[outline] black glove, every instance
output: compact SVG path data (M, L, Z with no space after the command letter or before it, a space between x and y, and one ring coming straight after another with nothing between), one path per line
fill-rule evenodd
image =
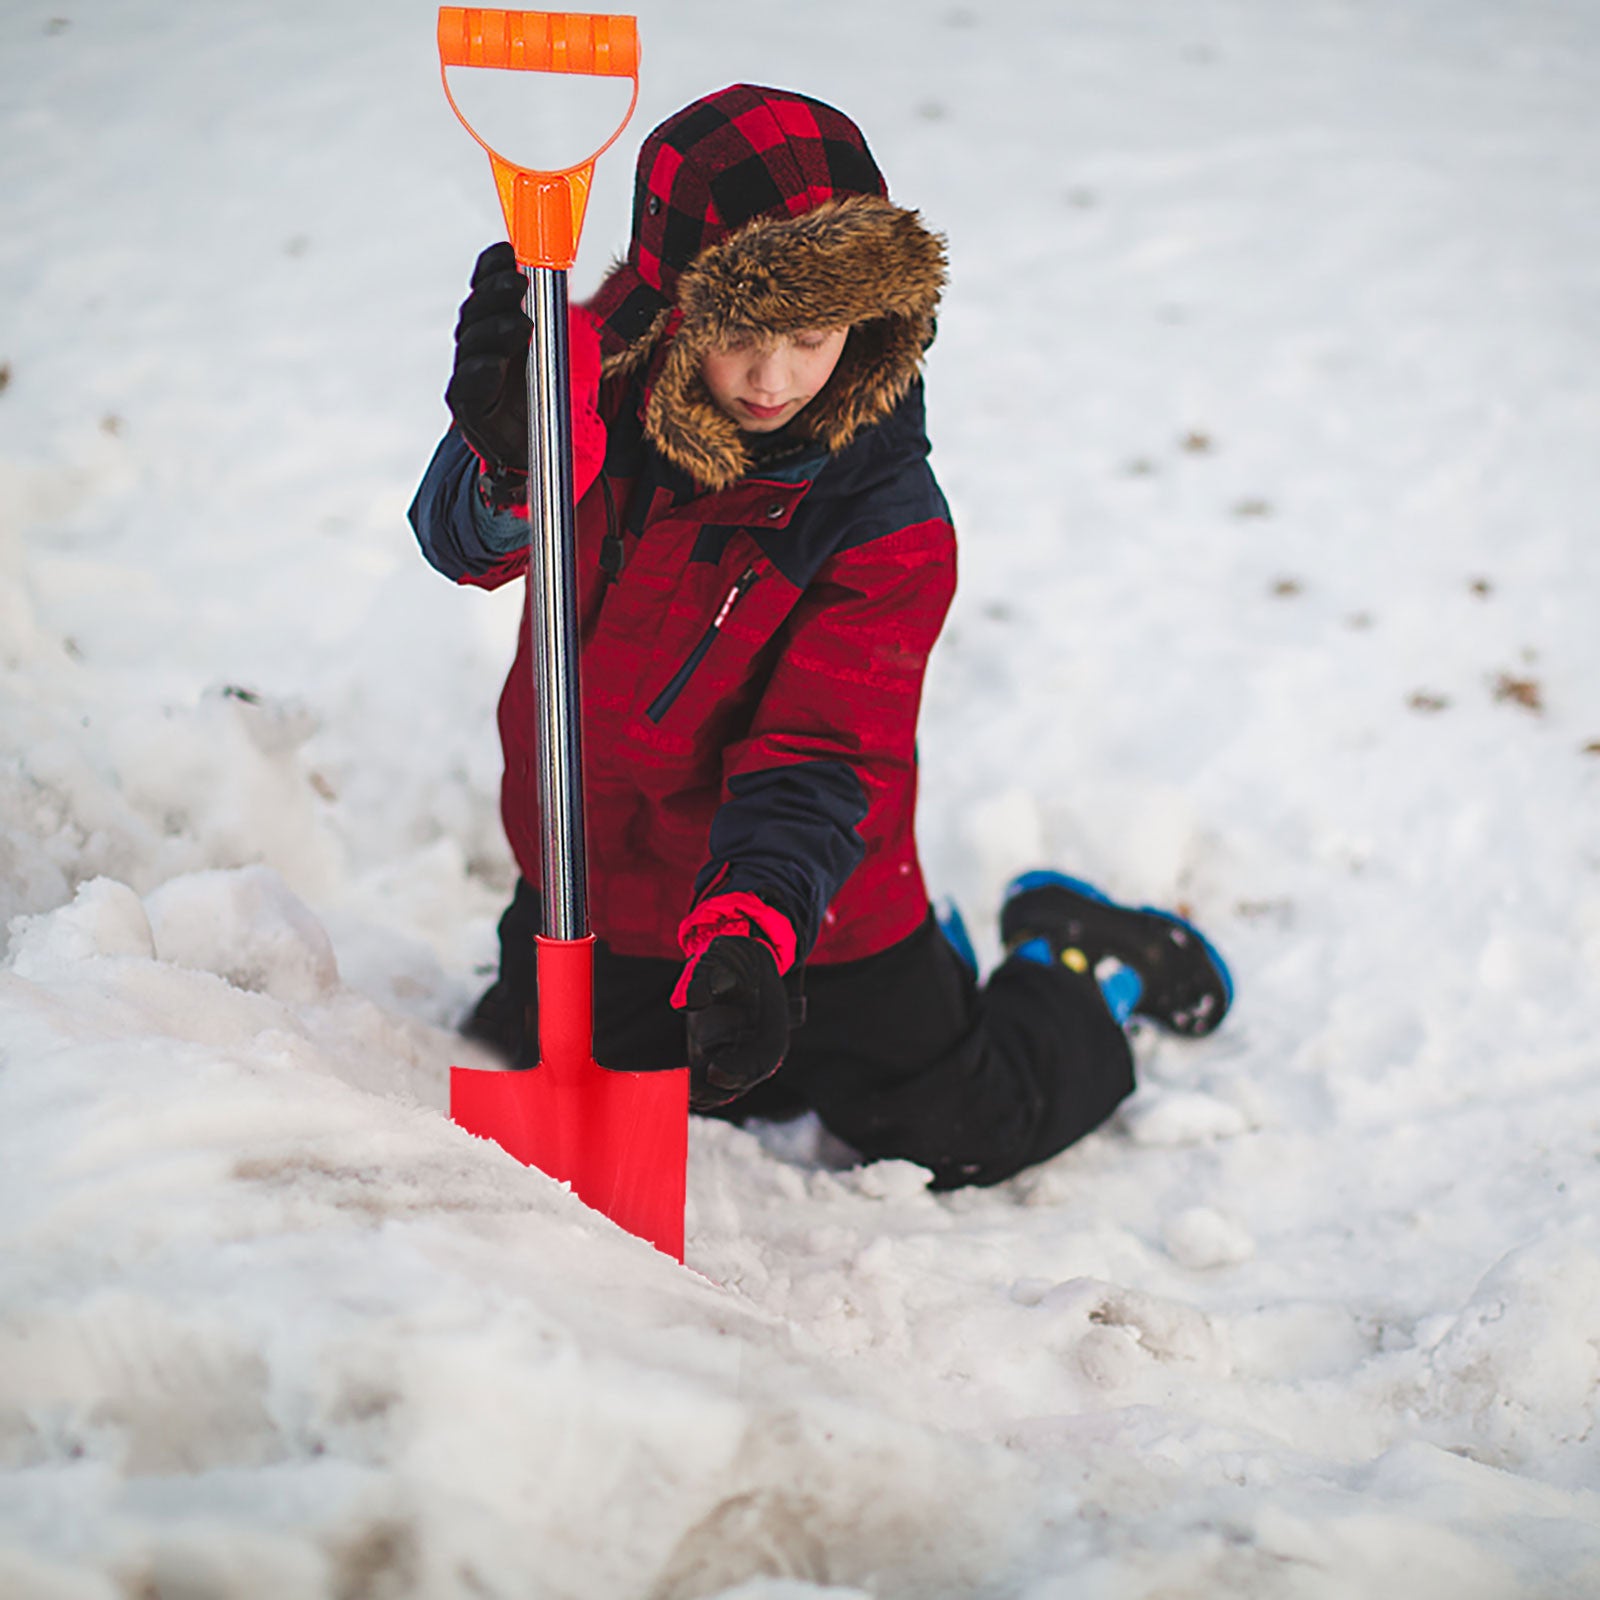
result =
M475 266L469 295L462 304L455 332L455 365L444 397L459 430L492 472L512 471L526 475L529 469L528 442L527 363L532 324L523 307L527 284L510 244L502 241L482 251Z
M789 1031L789 998L772 952L763 940L739 935L716 936L692 964L685 999L690 1075L690 1104L701 1111L727 1104L773 1074L781 1064L787 1048Z

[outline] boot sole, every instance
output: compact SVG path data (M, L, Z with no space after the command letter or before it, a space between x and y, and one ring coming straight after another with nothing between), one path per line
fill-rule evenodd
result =
M1065 945L1082 945L1093 959L1109 956L1137 970L1145 987L1133 1013L1184 1037L1202 1037L1216 1029L1230 1008L1235 992L1230 972L1219 952L1192 923L1159 908L1123 906L1089 883L1048 869L1020 875L1008 888L1001 915L1001 937L1007 949L1029 934L1042 934Z

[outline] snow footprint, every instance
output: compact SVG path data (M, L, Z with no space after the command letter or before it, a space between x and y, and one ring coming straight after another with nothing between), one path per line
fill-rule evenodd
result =
M1122 1124L1133 1143L1145 1146L1173 1147L1205 1143L1246 1133L1255 1125L1243 1108L1202 1091L1173 1091L1141 1094L1119 1113Z
M1226 1377L1232 1366L1223 1339L1207 1317L1193 1306L1091 1278L1075 1278L1050 1289L1038 1302L1040 1309L1054 1313L1066 1327L1065 1353L1097 1389L1122 1390L1161 1370L1181 1369L1195 1376Z
M1449 1431L1452 1447L1486 1464L1514 1471L1561 1448L1576 1449L1589 1441L1600 1419L1600 1247L1591 1225L1581 1223L1512 1250L1485 1275L1458 1314L1434 1317L1417 1328L1418 1365L1400 1393L1400 1400Z

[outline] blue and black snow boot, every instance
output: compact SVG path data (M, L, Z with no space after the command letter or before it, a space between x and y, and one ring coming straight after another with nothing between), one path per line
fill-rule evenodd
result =
M1220 954L1191 923L1168 911L1119 905L1092 885L1051 870L1024 873L1009 884L1001 911L1001 939L1008 954L1061 966L1083 975L1096 974L1112 1008L1122 1017L1126 1009L1184 1037L1202 1037L1221 1023L1234 997L1231 976ZM1129 983L1127 973L1104 970L1117 965L1132 972L1138 982Z

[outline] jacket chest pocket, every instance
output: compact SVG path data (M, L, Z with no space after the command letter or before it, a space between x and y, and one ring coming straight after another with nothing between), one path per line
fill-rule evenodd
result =
M652 724L659 724L699 671L732 615L761 577L759 570L753 564L739 574L722 598L710 622L668 680L646 707L645 715Z

